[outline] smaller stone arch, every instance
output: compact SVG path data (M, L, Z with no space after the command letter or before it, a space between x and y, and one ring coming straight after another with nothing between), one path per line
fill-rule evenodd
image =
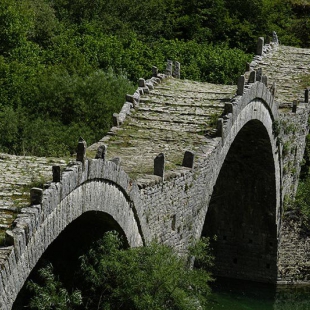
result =
M135 202L139 203L139 198L136 194L136 185L132 183L127 174L115 163L98 159L96 160L87 160L83 163L76 163L68 167L63 173L61 182L52 183L43 193L42 202L23 209L22 214L15 220L15 228L9 233L13 244L9 249L10 251L1 274L1 287L0 309L11 309L17 295L31 271L47 248L68 225L84 214L90 212L101 212L109 215L125 234L129 247L143 246L143 236L135 205Z

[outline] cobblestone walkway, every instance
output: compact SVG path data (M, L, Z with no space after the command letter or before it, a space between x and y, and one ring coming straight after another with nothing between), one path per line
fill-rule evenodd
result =
M263 74L267 76L269 85L275 82L277 87L276 99L281 105L292 104L294 99L304 101L304 93L303 91L305 87L309 87L310 85L306 85L304 77L310 74L310 49L304 49L280 45L271 52L263 56L255 56L254 60L252 63L254 69L262 68Z
M142 96L138 108L131 113L121 127L113 127L109 135L100 141L108 146L107 152L109 160L115 157L121 157L121 165L128 174L140 182L149 182L153 177L154 158L161 153L165 153L166 165L166 170L170 170L182 164L183 156L185 151L197 152L201 145L206 145L211 142L208 138L214 131L218 118L223 111L225 103L235 94L236 86L218 85L168 78L158 85L147 94ZM101 142L89 148L94 150Z

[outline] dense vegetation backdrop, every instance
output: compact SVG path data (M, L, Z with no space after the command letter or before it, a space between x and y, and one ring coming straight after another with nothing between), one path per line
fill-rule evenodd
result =
M282 43L293 45L310 46L309 6L308 1L282 0L137 0L0 0L0 151L18 154L30 154L42 156L62 156L74 153L78 137L83 136L89 144L101 138L110 127L112 113L119 110L124 101L124 94L134 91L137 78L150 76L152 64L162 69L167 58L180 61L182 65L182 77L218 83L235 83L237 75L244 71L246 61L250 60L255 49L257 37L276 30Z

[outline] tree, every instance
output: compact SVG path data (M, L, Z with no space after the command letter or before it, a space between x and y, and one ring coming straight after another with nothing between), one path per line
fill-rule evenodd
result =
M210 273L206 270L212 263L212 258L209 251L209 239L203 239L190 249L198 261L199 268L190 268L189 260L180 256L170 247L153 242L148 246L136 248L125 249L122 240L116 232L107 232L102 240L81 258L81 273L77 282L83 298L83 304L81 309L100 309L104 310L108 309L145 310L150 309L154 310L171 309L187 310L196 309L198 305L205 308L210 290L207 282L211 280ZM40 295L43 291L42 299L44 299L44 293L48 291L51 295L57 293L57 290L46 289L31 284L36 294L30 305L37 305L40 301ZM48 277L55 282L55 278ZM54 286L58 287L57 281Z
M33 28L34 27L31 12L24 1L8 0L1 0L0 3L0 54L5 54L9 53L11 49L21 46L25 43Z
M43 285L37 284L31 281L28 282L28 286L29 290L35 292L36 294L32 299L29 306L31 309L35 309L42 310L42 309L49 310L55 309L56 310L71 310L74 306L81 305L82 301L81 295L80 291L76 290L70 295L67 290L63 288L61 282L57 279L53 273L53 268L50 264L45 267L39 270L39 274L42 281L43 281Z

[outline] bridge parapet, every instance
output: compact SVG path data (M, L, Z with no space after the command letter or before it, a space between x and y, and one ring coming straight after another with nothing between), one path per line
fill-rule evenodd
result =
M236 95L230 102L226 103L222 116L218 119L217 130L217 135L222 137L222 144L224 141L237 119L239 114L245 107L248 104L257 98L259 98L269 111L273 121L278 119L278 112L279 104L275 101L276 85L274 82L269 89L268 86L268 80L267 76L263 74L262 68L255 69L257 63L262 61L266 56L271 54L277 49L279 44L277 34L273 32L272 42L268 37L265 44L265 38L259 37L257 45L257 54L251 63L247 64L247 71L242 75L238 79Z
M230 103L225 103L225 109L223 115L218 119L218 128L217 126L218 134L222 137L223 143L226 138L232 127L237 120L239 115L249 103L258 98L262 101L262 103L270 112L271 117L273 121L278 119L278 106L274 99L274 97L271 92L264 83L257 81L254 83L250 83L245 86L243 94L235 97ZM253 112L257 112L255 109Z
M262 46L261 52L248 67L248 71L239 79L236 97L231 99L236 90L234 86L208 84L174 79L171 75L179 76L179 70L173 71L170 61L165 74L159 74L157 68L153 67L153 78L146 80L140 78L137 91L132 95L126 95L126 101L120 112L114 115L114 126L107 136L89 149L95 151L100 147L95 159L86 159L84 145L79 161L68 165L61 175L55 168L54 182L47 184L44 190L35 190L32 205L23 209L14 222L13 229L7 231L7 241L10 246L0 249L1 269L0 290L2 309L9 309L32 268L49 245L68 225L84 213L91 211L108 213L120 226L126 236L130 247L145 244L154 239L174 246L182 253L194 239L200 238L212 195L216 205L214 189L229 152L229 159L237 165L223 169L221 184L226 189L225 177L230 173L230 180L234 180L234 172L238 173L239 161L236 150L239 146L249 160L240 164L246 171L237 181L251 180L252 158L256 159L268 175L269 183L275 188L269 194L272 199L271 209L262 209L258 215L266 216L263 212L267 213L270 226L280 229L280 212L281 171L277 140L273 131L273 123L279 119L278 103L275 82L268 90L267 79L258 66L280 48L276 42ZM269 238L255 228L255 223L244 224L243 247L272 248L271 252L263 253L258 280L267 280L270 266L275 266L278 231L268 232ZM161 153L165 153L166 173L159 176L154 175L154 158ZM259 146L259 151L268 156L268 166L263 162L264 156L253 157L257 131L264 145ZM239 185L226 191L223 202L233 200L230 196ZM255 181L255 188L260 188L259 194L265 191L260 187L264 176L260 175L261 179ZM220 116L217 137L212 123ZM228 231L231 227L224 220L220 224L223 231ZM182 162L185 153L192 158L189 164ZM238 260L234 262L225 261L228 271ZM250 276L244 268L238 276L243 277ZM240 133L236 148L230 152L232 146ZM247 140L248 134L253 141L244 145L243 140ZM248 194L252 189L252 185L245 184ZM245 207L250 205L252 199L247 197ZM233 232L239 233L239 225ZM224 232L223 245L227 241ZM238 261L248 257L244 254ZM307 132L303 126L303 136ZM262 200L260 205L268 205ZM261 171L256 167L257 175ZM236 206L240 203L235 198ZM296 113L301 113L298 107Z
M84 163L80 162L74 162L67 166L62 173L60 182L52 182L46 185L39 199L33 200L37 203L23 208L14 221L12 230L6 230L7 246L0 249L1 268L0 273L0 308L4 310L11 308L17 294L23 285L30 272L34 267L41 256L49 246L69 224L84 213L91 211L108 213L119 224L127 239L129 246L138 246L143 244L141 226L136 207L142 205L139 201L138 186L128 176L121 167L113 162L102 159L86 159Z

